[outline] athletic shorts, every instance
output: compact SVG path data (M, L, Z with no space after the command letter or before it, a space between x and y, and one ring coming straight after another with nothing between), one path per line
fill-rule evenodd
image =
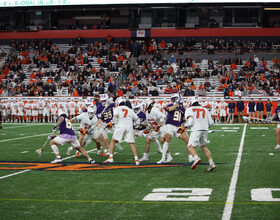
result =
M225 117L226 115L226 110L220 110L220 115L221 117Z
M32 110L32 116L37 116L38 114L38 110Z
M80 145L77 139L78 138L72 139L66 139L59 136L58 136L53 139L57 144L62 146L66 144L70 144L74 147L76 148L80 147Z
M188 147L192 145L193 147L198 146L202 146L207 144L211 142L208 141L208 131L192 131L189 138Z
M164 137L164 136L166 132L165 127L167 125L163 125L162 127L161 125L159 132L157 132L154 130L153 130L148 134L147 135L148 138L152 140L153 139L157 139L159 137Z
M113 139L118 141L119 143L124 137L125 142L130 143L135 143L135 137L134 135L133 126L121 125L117 125L113 134Z
M280 128L280 124L279 125L278 123L277 128Z
M173 126L175 125L167 124L164 126L165 132L164 130L165 134L170 134L172 137L175 136L178 138L181 134L177 132L179 128L180 127Z

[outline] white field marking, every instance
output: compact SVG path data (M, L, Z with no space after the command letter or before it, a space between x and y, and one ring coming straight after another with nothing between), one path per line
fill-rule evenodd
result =
M244 126L244 124L240 123L227 124L223 123L216 123L212 126L218 125L216 126Z
M24 152L20 152L23 154L28 153L28 151L22 151Z
M2 135L3 136L7 134L4 133L0 135Z
M250 127L250 129L255 130L268 130L270 128L266 127Z
M240 129L240 127L222 127L221 129L223 130L232 129Z
M239 170L241 161L245 139L247 124L245 124L243 130L242 137L241 139L237 157L235 164L233 173L229 189L228 193L227 198L226 204L223 213L222 220L230 220L232 212L235 194L238 177Z
M270 156L273 156L275 154L273 153L269 153Z
M13 176L23 173L31 171L31 169L29 169L21 171L11 174L0 177L0 180L3 179ZM62 159L62 161L75 157L75 155L73 155ZM87 151L87 153L92 152L97 150L98 149L94 149Z
M51 134L49 133L44 133L46 134L41 134L29 136L22 137L14 138L3 140L0 141L0 143L5 142L16 140L29 138L41 136L45 136Z
M266 135L261 135L264 137Z
M19 134L20 136L24 136L26 134Z
M220 135L223 136L225 135Z
M178 152L176 152L175 155L180 155L180 153Z

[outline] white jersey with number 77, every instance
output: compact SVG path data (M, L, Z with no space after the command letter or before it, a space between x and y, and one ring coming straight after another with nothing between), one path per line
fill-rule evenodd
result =
M186 110L185 115L186 119L191 116L192 118L193 116L194 123L193 121L193 126L191 127L191 131L204 131L208 130L210 126L214 123L208 110L207 109L200 106L192 106Z

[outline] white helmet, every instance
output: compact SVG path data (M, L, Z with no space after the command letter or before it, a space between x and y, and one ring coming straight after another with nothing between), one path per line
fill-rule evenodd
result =
M135 105L134 103L132 107L134 111L137 115L141 110L141 105L139 103L135 103Z
M67 112L63 109L60 109L58 112L58 116L65 115L67 116Z
M95 116L96 110L96 106L94 105L88 108L88 112L89 118L93 118L94 114Z
M171 102L174 103L179 99L179 94L174 94L171 98Z
M191 97L189 100L190 106L191 106L196 102L200 103L199 102L199 101L197 97Z
M118 106L122 103L127 101L126 100L124 97L123 97L118 97L115 102L117 107Z
M103 105L105 105L109 97L108 98L108 94L100 94L100 103Z

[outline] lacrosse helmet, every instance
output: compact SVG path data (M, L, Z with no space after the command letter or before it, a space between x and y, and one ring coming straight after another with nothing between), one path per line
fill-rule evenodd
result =
M175 103L179 98L179 94L174 94L171 98L171 103Z
M106 103L109 97L108 98L108 94L101 94L100 97L100 102L104 107Z
M116 104L116 106L121 106L119 105L126 102L126 99L123 97L118 97L115 102Z
M58 117L59 116L65 115L67 118L67 113L64 109L60 109L58 113Z
M135 103L134 105L133 103L132 109L133 107L133 111L137 114L141 111L141 105L139 103Z
M94 105L88 108L88 115L90 119L92 119L96 112L96 106Z

